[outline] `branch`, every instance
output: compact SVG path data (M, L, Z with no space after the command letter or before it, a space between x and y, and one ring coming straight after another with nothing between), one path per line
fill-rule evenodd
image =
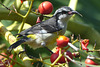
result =
M0 8L0 20L7 20L18 21L22 21L23 18L18 15L17 14L12 12L9 16L9 10L8 10L5 8ZM38 15L31 13L30 13L27 18L26 20L26 24L27 23L32 25L35 24L35 23L37 19ZM19 13L23 15L24 15L28 12L24 10L20 10ZM30 19L31 19L31 20L30 21Z
M10 44L13 44L16 39L8 30L4 27L2 23L0 23L0 35L1 33Z

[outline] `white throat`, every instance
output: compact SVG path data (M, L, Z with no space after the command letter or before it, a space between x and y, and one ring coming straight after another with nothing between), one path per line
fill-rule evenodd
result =
M61 14L63 15L60 15L58 19L60 19L58 21L58 25L63 29L61 30L66 31L67 27L67 23L69 19L71 16L72 15L68 16L65 14ZM65 32L64 31L64 33L65 33Z

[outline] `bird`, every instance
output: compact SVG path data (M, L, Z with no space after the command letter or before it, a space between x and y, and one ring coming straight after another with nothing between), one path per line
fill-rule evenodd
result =
M7 50L11 50L10 51L12 50L18 46L22 44L28 44L30 47L31 48L35 49L45 46L49 47L47 46L53 46L51 45L55 43L58 36L60 35L64 35L65 32L67 28L67 23L70 18L71 18L73 14L76 14L80 15L80 13L76 11L74 11L74 10L67 6L63 6L59 8L55 11L55 12L52 17L46 20L36 24L31 27L27 29L22 31L23 32L18 33L18 41L17 41L11 45L10 46Z

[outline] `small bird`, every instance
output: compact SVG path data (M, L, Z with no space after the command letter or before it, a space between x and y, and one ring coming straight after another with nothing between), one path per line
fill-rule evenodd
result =
M56 10L53 16L47 20L46 20L34 25L31 27L25 30L18 34L19 36L18 35L19 40L13 44L7 49L10 50L11 50L22 44L28 44L30 47L34 49L39 48L43 46L53 46L51 45L55 43L58 36L60 35L64 35L65 32L67 28L67 23L69 19L70 19L73 14L79 14L80 15L80 13L77 13L79 12L72 10L70 7L64 6Z

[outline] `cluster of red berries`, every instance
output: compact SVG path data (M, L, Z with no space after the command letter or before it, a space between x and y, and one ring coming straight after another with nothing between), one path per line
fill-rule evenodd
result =
M54 53L52 54L50 60L52 64L58 57L59 55L59 52ZM64 56L62 56L58 61L57 63L66 63L65 58L67 59L67 62L70 62L70 60ZM70 51L66 51L66 55L67 55L72 59L73 59L73 55L72 54ZM63 53L65 51L63 50L60 52Z
M59 38L57 40L57 45L56 52L52 54L50 59L51 61L52 64L58 57L60 53L59 53L61 48L66 47L68 45L69 39L68 37L64 36L59 36ZM69 62L71 61L63 55L57 62L58 63L66 63L65 58L66 58L68 63ZM71 52L69 51L61 50L61 54L64 53L72 59L73 59L73 56Z
M12 66L16 64L14 63L10 64L11 60L8 59L3 56L0 55L0 67L14 67ZM7 56L7 54L3 53L0 54ZM11 58L13 58L13 55L8 56Z
M51 60L51 64L52 63L56 60L59 55L59 53L60 49L67 46L69 41L69 38L65 36L59 36L59 38L57 40L57 45L56 52L52 54L50 60ZM85 40L81 40L82 50L84 50L88 51L88 48L87 47L89 43L89 39L83 39ZM63 55L58 61L57 63L66 63L65 58L66 58L68 63L69 62L71 61ZM88 58L87 58L85 61L85 64L95 65L99 65L90 59ZM61 54L64 52L66 52L66 55L70 57L72 59L74 58L72 57L77 55L73 54L69 51L67 51L61 50ZM86 67L91 67L87 65L86 65ZM79 55L79 54L78 53L78 55Z

